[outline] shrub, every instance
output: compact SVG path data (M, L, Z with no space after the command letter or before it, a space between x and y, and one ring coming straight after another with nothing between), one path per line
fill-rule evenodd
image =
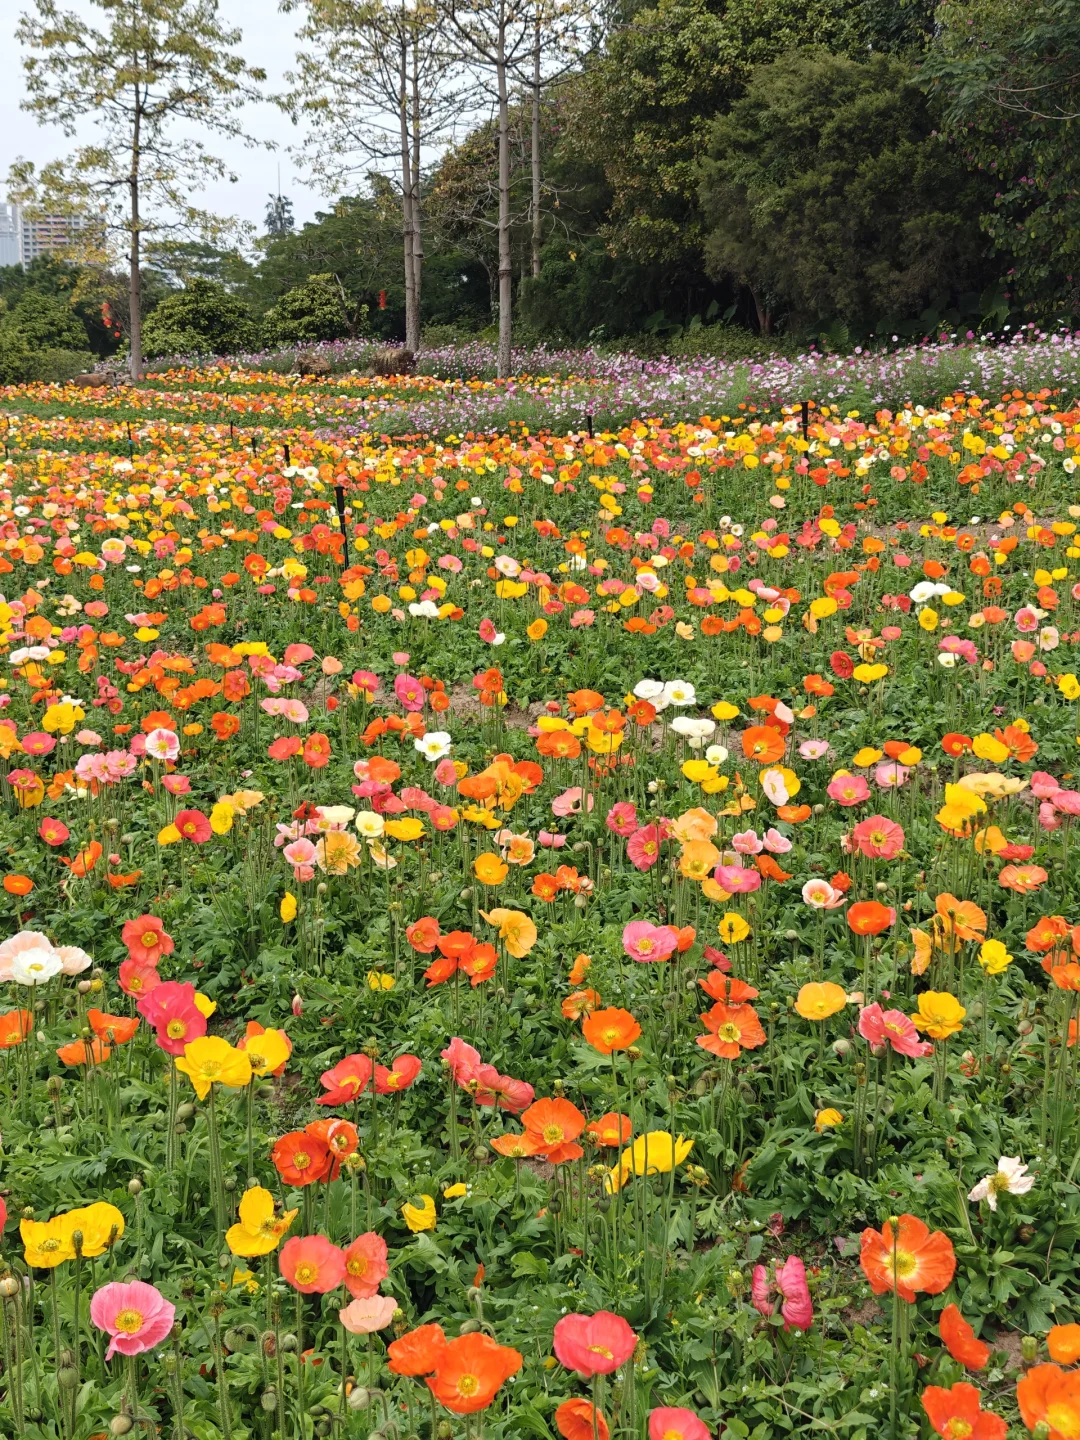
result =
M166 296L145 320L142 337L144 354L148 357L197 354L226 354L255 346L257 342L257 326L246 305L217 282L198 277L190 280L184 289Z

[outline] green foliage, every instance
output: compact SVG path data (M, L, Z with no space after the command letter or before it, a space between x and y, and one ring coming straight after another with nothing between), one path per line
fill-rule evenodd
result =
M62 381L92 366L95 357L90 350L86 326L68 301L59 296L24 286L13 303L0 297L0 383L21 383L33 381ZM4 272L0 272L0 287L18 290L11 282L4 284Z
M355 337L367 316L367 306L356 307L349 305L347 297L332 275L312 275L307 282L286 292L277 303L268 310L263 318L263 337L268 345L285 345L336 339L346 336Z
M1077 114L1080 103L1080 3L1076 0L952 0L940 7L938 35L921 71L925 84L943 108L947 132L966 164L981 171L991 181L992 197L980 220L998 252L1012 257L1012 285L1019 305L1040 318L1070 318L1080 312L1080 165L1076 146Z
M195 276L182 290L167 296L147 319L143 334L145 353L149 356L192 354L225 354L254 347L258 342L258 331L247 305L216 282Z
M708 226L706 261L714 277L731 277L751 288L765 330L777 311L787 314L789 327L807 329L831 317L880 331L942 297L971 290L990 278L984 256L985 245L973 220L988 197L987 188L934 133L933 121L905 62L878 55L863 64L822 51L789 55L753 73L745 96L713 124L708 157L701 167L701 202Z

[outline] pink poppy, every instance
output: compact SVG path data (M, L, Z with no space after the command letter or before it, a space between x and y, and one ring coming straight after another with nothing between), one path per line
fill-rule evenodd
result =
M873 815L859 822L852 830L851 837L854 847L863 855L869 858L893 859L902 852L905 836L901 825L883 816Z
M582 813L583 801L583 792L581 787L570 787L552 801L552 812L560 818L564 818ZM591 793L587 800L587 810L591 813L595 803L595 798Z
M763 840L764 848L774 855L789 853L793 847L792 841L784 836L772 826L766 833Z
M477 1075L482 1062L480 1054L475 1048L456 1036L451 1041L449 1046L440 1053L442 1059L446 1062L455 1083L459 1086L464 1086Z
M1052 797L1052 805L1059 813L1074 817L1080 814L1080 792L1068 790L1058 790Z
M1035 653L1036 647L1031 641L1014 640L1011 645L1011 651L1014 661L1020 664L1025 664L1031 660Z
M1057 811L1053 802L1049 800L1044 800L1039 804L1038 819L1040 827L1048 832L1060 828L1064 824Z
M1050 798L1061 789L1060 782L1054 777L1046 772L1040 771L1034 771L1030 780L1030 788L1032 793L1041 800Z
M54 750L57 743L53 736L43 732L32 732L24 736L21 743L25 753L37 757L42 757L48 755Z
M541 830L538 834L538 842L542 847L558 849L564 847L567 843L568 837L563 834Z
M169 793L175 795L188 794L191 790L190 780L188 776L179 774L173 774L162 777L162 785Z
M279 1254L280 1275L301 1294L327 1293L341 1284L345 1276L346 1263L344 1251L323 1236L295 1236L286 1241Z
M932 1043L920 1041L915 1025L905 1013L895 1009L883 1012L878 1001L861 1008L858 1025L859 1032L877 1054L883 1054L887 1044L897 1053L913 1058L925 1058L934 1052Z
M394 679L394 691L399 702L407 712L418 712L424 708L425 700L425 691L419 680L405 673L399 673Z
M824 879L816 878L806 882L802 888L802 898L805 903L818 910L832 910L840 908L845 902L844 892L836 889Z
M829 753L830 746L828 742L822 739L810 739L800 743L798 750L800 756L805 759L812 760L821 759Z
M628 840L627 845L628 858L638 871L647 871L658 862L660 851L660 831L654 823L638 829Z
M112 1337L104 1359L109 1360L116 1351L124 1355L138 1355L157 1346L170 1335L175 1316L175 1307L152 1285L137 1280L129 1282L109 1282L96 1291L91 1300L90 1313L92 1323Z
M624 1319L610 1312L600 1311L591 1316L572 1314L563 1316L554 1326L553 1345L556 1356L562 1365L588 1378L594 1375L614 1373L632 1354L637 1342L636 1334Z
M623 947L628 956L640 963L648 963L666 960L676 949L679 940L669 927L660 927L646 921L634 921L625 926L622 936Z
M813 1323L813 1311L804 1264L799 1257L791 1256L782 1264L777 1266L774 1273L774 1284L781 1298L780 1309L786 1331L794 1328L807 1331ZM770 1317L774 1312L767 1266L759 1265L754 1268L751 1289L752 1304L763 1316Z
M376 1294L371 1296L353 1299L349 1305L339 1310L339 1318L343 1326L349 1333L357 1335L373 1333L390 1325L398 1308L398 1303L394 1298Z
M718 865L713 873L713 878L720 887L729 894L746 894L755 892L761 886L761 874L756 870L743 867L739 865Z
M313 658L315 654L314 649L308 644L304 642L293 642L286 647L283 657L284 664L288 666L298 666Z
M606 817L606 826L612 832L624 838L629 838L638 827L636 807L632 802L621 801L613 804Z
M763 848L763 843L752 829L734 834L732 838L732 847L738 854L746 856L760 854Z
M370 702L380 687L380 678L370 671L361 669L354 672L352 676L352 682L362 693L363 698Z
M456 785L458 774L454 761L448 756L438 762L433 773L435 781L443 786Z
M857 805L870 798L871 793L865 778L860 775L836 776L827 787L827 794L840 805L845 807Z
M911 772L910 767L906 767L894 761L881 762L875 769L874 774L875 784L882 789L889 789L898 788L904 784Z
M589 608L581 608L574 611L570 618L570 628L587 628L592 626L595 622L596 617L595 611Z

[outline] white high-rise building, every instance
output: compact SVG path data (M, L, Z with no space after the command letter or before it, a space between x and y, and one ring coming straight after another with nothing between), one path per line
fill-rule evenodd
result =
M0 202L0 267L18 264L25 266L38 256L53 252L67 244L75 231L81 228L82 223L78 218L65 216L43 216L32 219L27 216L23 205Z

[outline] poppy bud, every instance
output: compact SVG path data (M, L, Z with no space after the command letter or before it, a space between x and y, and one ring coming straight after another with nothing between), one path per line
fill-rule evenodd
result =
M265 1412L272 1413L277 1407L277 1391L273 1388L269 1388L264 1391L260 1397L260 1406Z
M1053 1433L1051 1426L1047 1421L1038 1421L1032 1432L1032 1440L1050 1440Z
M122 1436L127 1434L132 1428L133 1422L131 1417L125 1414L117 1414L110 1420L108 1428L111 1435L116 1436Z
M462 1323L459 1329L459 1335L463 1335L478 1332L481 1327L479 1321L470 1318Z
M19 1292L19 1281L15 1276L9 1275L0 1279L0 1297L7 1299L13 1298Z
M369 1407L371 1399L370 1392L364 1387L357 1386L349 1393L347 1403L350 1410L361 1411Z
M275 1358L277 1351L277 1338L275 1332L271 1330L267 1330L261 1334L259 1343L263 1354L270 1358Z
M1021 1347L1021 1352L1024 1363L1029 1365L1035 1362L1038 1356L1039 1342L1038 1338L1032 1335L1022 1336Z
M138 1196L141 1192L143 1188L142 1181L136 1176L131 1179L128 1183L127 1190L133 1196Z
M288 1333L281 1337L280 1345L283 1353L294 1353L298 1347L298 1342L296 1334Z

